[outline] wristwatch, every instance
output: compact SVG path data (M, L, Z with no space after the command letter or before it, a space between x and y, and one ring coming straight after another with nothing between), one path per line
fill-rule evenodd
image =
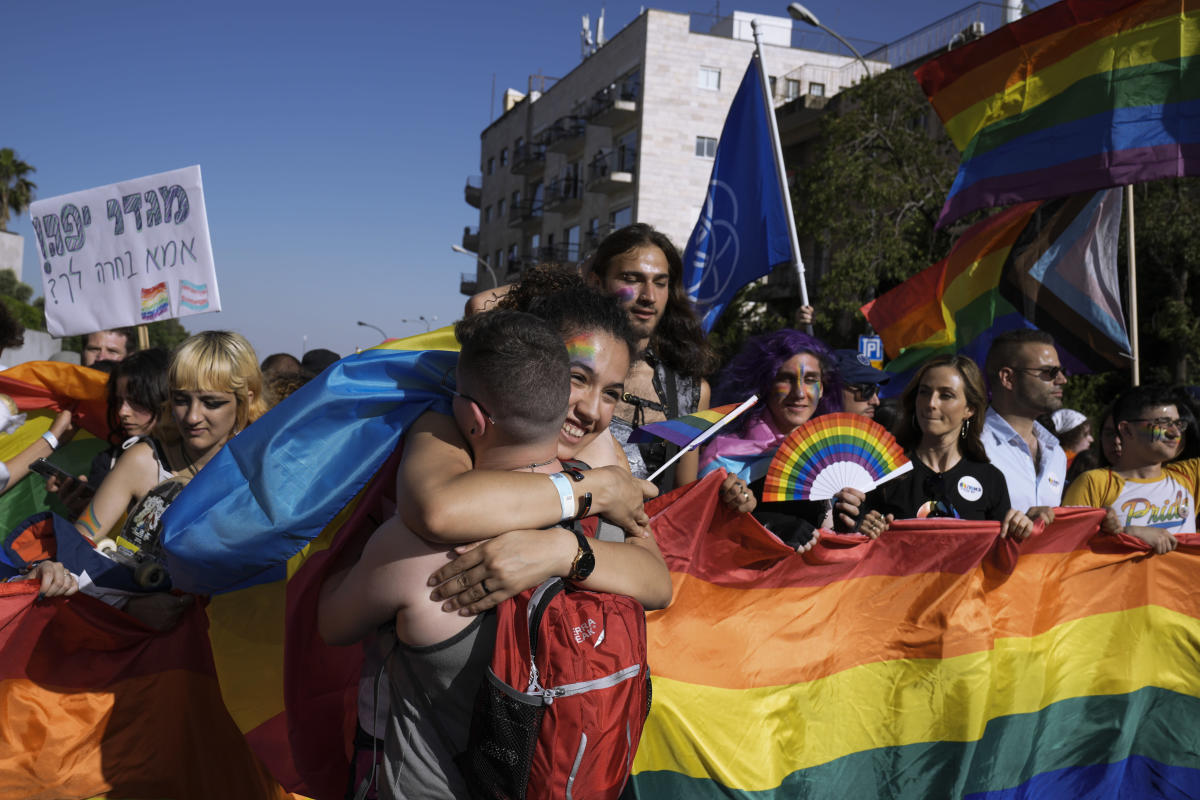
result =
M578 543L578 551L572 563L567 579L573 582L579 582L587 579L593 571L595 566L595 558L589 543L588 538L578 531L573 531Z

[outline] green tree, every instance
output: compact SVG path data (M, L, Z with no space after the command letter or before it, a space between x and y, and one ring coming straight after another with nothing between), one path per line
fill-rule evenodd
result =
M19 215L25 211L33 199L36 186L27 176L36 171L34 167L19 159L12 148L0 148L0 231L7 231L7 225L11 214Z
M155 322L149 324L148 329L150 347L160 347L171 351L191 335L177 319L172 318Z
M13 316L27 329L45 331L44 301L39 297L41 304L29 302L34 288L20 281L13 269L0 270L0 302L3 302Z
M819 262L829 265L813 296L818 328L829 332L831 342L844 342L865 329L859 306L945 256L961 224L950 230L934 230L938 215L955 174L958 156L912 75L903 71L890 71L864 81L834 98L823 115L812 161L800 169L800 190L795 197L800 235L814 242Z

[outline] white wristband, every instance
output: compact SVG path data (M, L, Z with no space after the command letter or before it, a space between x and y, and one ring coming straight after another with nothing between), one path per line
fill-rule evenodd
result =
M555 487L559 495L561 510L561 521L573 519L575 515L575 499L571 478L563 473L553 473L548 475Z
M53 451L59 446L59 442L56 436L51 431L47 431L42 434L41 438L47 442Z

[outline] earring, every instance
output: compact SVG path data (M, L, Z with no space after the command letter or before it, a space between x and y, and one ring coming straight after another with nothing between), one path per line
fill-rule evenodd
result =
M477 429L476 427L472 427L470 431L471 434L474 435L477 433Z
M968 420L964 420L960 434L960 439L965 439L968 434L970 423L970 419L966 419Z

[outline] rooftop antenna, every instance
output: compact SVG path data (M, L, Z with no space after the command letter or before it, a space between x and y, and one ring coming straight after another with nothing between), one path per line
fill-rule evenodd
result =
M605 44L604 28L605 14L605 8L603 5L597 24L595 45L597 50Z
M590 26L590 15L584 14L581 19L582 23L582 28L580 33L581 39L581 60L585 60L593 51L594 42Z

